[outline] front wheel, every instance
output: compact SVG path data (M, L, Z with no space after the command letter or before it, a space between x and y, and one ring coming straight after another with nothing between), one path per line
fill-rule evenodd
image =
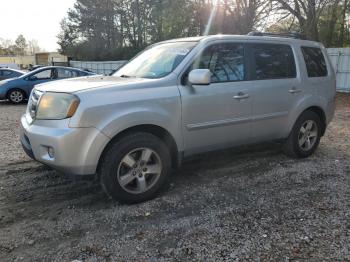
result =
M171 159L168 147L160 138L148 133L137 133L128 135L110 145L102 158L99 172L102 186L105 192L113 199L128 203L136 203L145 201L154 198L159 192L167 180L167 178L171 171Z
M19 104L23 102L25 98L25 95L23 91L19 89L15 89L11 90L8 94L8 98L11 103L15 104Z
M299 117L294 126L287 140L284 145L284 151L287 155L298 158L304 158L309 156L314 153L318 146L320 141L321 135L321 122L319 116L315 113L311 111L306 111Z

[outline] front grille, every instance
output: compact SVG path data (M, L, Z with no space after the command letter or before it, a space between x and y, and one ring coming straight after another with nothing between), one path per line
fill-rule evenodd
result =
M28 102L27 112L32 120L34 120L36 116L38 104L41 96L42 96L43 92L39 91L35 89L34 89L31 94L30 98Z

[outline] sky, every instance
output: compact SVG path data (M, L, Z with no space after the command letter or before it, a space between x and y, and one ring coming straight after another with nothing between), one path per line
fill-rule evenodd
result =
M0 0L0 38L15 40L19 34L23 34L27 40L36 39L38 42L39 46L47 51L56 51L58 47L57 42L57 36L60 31L60 22L66 15L69 8L73 7L75 0Z

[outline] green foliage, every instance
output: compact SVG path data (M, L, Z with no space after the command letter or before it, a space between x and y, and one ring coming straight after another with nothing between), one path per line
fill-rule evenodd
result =
M214 0L76 0L74 7L68 14L61 24L61 31L59 38L60 52L79 60L111 60L128 59L150 44L161 41L174 38L203 35L207 30L207 34L244 34L257 29L273 32L285 32L296 31L300 32L309 39L323 42L326 47L350 45L349 29L347 25L347 17L349 9L349 0L218 0L216 5ZM210 27L206 24L211 20Z
M347 25L349 6L349 0L270 0L274 7L273 13L277 16L282 16L282 19L267 28L270 31L299 31L308 39L322 42L327 47L340 47L350 45L349 34L349 29Z
M60 52L76 59L89 60L107 60L128 59L150 44L161 41L174 38L202 35L205 30L209 17L214 7L211 1L207 0L91 0L77 0L73 9L69 11L67 16L61 23L61 32L59 37ZM268 6L264 0L223 0L217 6L210 29L210 34L223 33L246 33L257 27Z

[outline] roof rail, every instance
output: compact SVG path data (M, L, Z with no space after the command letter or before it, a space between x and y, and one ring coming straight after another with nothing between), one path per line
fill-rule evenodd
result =
M261 36L278 37L292 38L299 39L304 39L302 35L301 34L297 32L283 33L272 33L256 31L252 31L247 34L249 36Z

